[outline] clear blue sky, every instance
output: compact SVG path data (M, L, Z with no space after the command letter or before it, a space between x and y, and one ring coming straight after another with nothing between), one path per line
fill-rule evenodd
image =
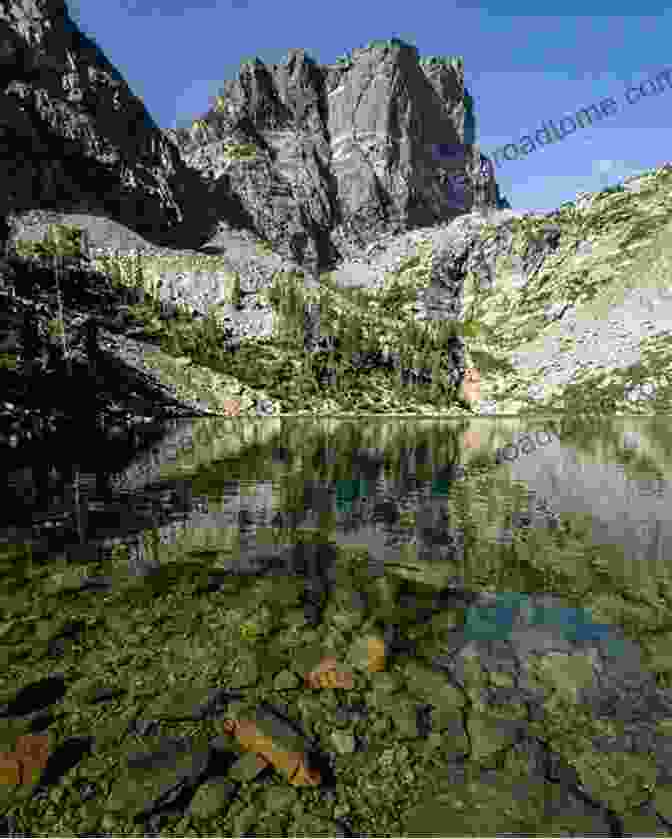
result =
M466 82L475 103L477 141L486 154L560 119L611 96L618 103L616 112L518 160L504 161L496 169L497 182L514 210L545 212L575 198L578 191L594 192L672 160L672 85L629 106L625 100L625 90L672 67L672 11L660 0L643 0L637 3L593 3L563 0L562 14L540 13L540 4L507 3L445 0L438 2L386 0L340 0L332 5L314 0L200 0L187 6L176 0L66 0L74 20L86 34L92 36L161 128L187 125L208 110L224 79L236 78L241 60L255 55L268 64L283 62L288 48L304 48L320 63L332 63L338 56L374 40L397 37L417 46L420 55L463 55Z

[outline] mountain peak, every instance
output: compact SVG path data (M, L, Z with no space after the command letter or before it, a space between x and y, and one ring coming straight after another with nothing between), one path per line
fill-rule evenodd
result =
M462 59L452 57L421 59L415 46L397 38L370 42L330 65L318 64L304 48L289 48L284 63L269 66L257 57L243 60L237 80L226 82L211 108L187 129L161 130L104 52L73 23L62 0L30 0L5 3L0 18L6 43L4 105L5 136L10 150L3 174L6 187L0 214L46 209L106 216L162 246L200 247L222 223L249 230L269 241L278 253L313 269L327 266L368 244L381 234L444 222L476 208L499 206L492 168L476 146L473 113L464 83Z

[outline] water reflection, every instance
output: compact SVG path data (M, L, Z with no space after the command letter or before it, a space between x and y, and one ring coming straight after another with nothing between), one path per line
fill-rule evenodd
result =
M450 422L385 420L335 423L277 420L237 423L200 420L166 424L141 438L108 448L91 448L71 438L8 470L0 541L32 543L39 555L64 554L77 562L88 556L103 562L113 548L125 545L129 575L149 575L166 562L208 556L219 571L234 574L284 573L306 579L305 614L314 623L333 594L333 569L338 548L356 548L367 553L371 574L389 574L439 590L457 579L473 591L513 591L492 613L474 613L466 619L469 631L502 635L513 619L512 596L519 611L526 598L553 592L566 600L552 610L532 612L576 634L574 640L604 631L605 623L590 624L587 606L568 600L586 597L604 575L641 591L660 573L670 549L669 484L665 477L628 477L626 470L644 469L655 454L661 474L669 468L663 454L670 451L667 427L639 421L624 439L637 441L637 449L623 447L623 432L553 432L542 422L544 446L518 444L540 429L526 428L522 422L485 420L468 426ZM596 545L615 547L601 571L588 556ZM514 446L519 456L502 461L496 454ZM314 544L306 545L296 532L312 532Z
M595 640L608 638L612 628L607 624L592 621L589 609L563 606L556 598L540 597L536 601L528 595L516 592L501 592L494 597L492 604L472 606L468 609L465 624L465 633L469 639L489 639L506 640L516 628L523 626L543 626L555 628L565 639L573 642Z
M589 759L579 780L585 785L595 776L593 757L604 747L622 755L642 732L652 745L663 739L653 723L671 717L668 692L653 690L658 680L669 683L670 604L668 458L668 427L640 421L638 449L624 449L618 427L581 432L558 425L553 441L533 449L518 440L527 423L486 421L470 425L430 421L294 422L208 422L166 427L163 438L145 439L130 458L71 444L72 469L16 462L8 471L0 535L0 651L10 663L11 678L25 686L49 668L106 690L129 684L128 704L88 713L78 691L57 724L67 738L114 733L115 766L131 765L117 749L118 720L134 736L178 722L200 736L207 709L228 714L223 695L279 708L284 716L297 718L325 752L352 710L337 695L304 693L312 665L295 661L329 646L370 685L360 706L374 719L351 736L357 768L340 779L375 776L379 742L406 750L392 778L406 771L407 751L419 756L432 739L449 748L462 739L466 770L496 759L498 768L476 776L473 813L497 772L508 780L520 754L530 755L516 772L526 784L542 767L580 764L571 751L563 753L565 734L588 731L583 710L628 724L621 740L584 738ZM426 773L446 778L456 763L448 751ZM637 544L619 540L625 509L630 511ZM371 646L391 662L387 673L371 664ZM640 481L654 479L661 495L636 494ZM42 467L49 492L27 492ZM518 457L498 463L495 452L516 445ZM578 720L565 713L564 701L580 704ZM392 688L389 712L377 713ZM546 754L537 750L541 738L551 742ZM501 835L501 830L480 829L479 835ZM539 834L557 836L557 824ZM426 835L414 828L403 835Z

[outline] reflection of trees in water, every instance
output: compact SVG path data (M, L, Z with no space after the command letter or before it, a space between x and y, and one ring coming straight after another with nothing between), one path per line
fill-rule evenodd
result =
M337 552L333 545L327 543L323 544L299 543L293 547L290 562L292 572L304 578L305 586L303 601L306 620L313 625L318 625L321 619L321 613L326 604L335 579L334 567L337 556Z

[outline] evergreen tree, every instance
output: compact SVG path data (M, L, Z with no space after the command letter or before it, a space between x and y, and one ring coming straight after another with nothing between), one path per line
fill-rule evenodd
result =
M336 388L338 383L337 366L334 352L330 351L327 358L326 370L327 374L326 379L328 388Z
M24 365L27 367L37 358L41 347L41 342L39 332L39 324L37 316L34 310L29 307L24 314L23 325L21 333L22 356Z
M134 285L139 288L144 288L144 278L142 266L142 259L140 254L138 250L135 255Z
M110 262L109 273L111 280L113 286L117 288L123 285L123 277L121 268L118 259L111 259Z
M304 326L304 306L292 275L289 275L289 280L283 289L282 314L286 322L288 336L291 343L303 346Z
M370 324L366 337L365 349L367 353L374 354L378 351L379 347L379 343L374 331L374 330Z
M348 322L344 337L344 351L347 357L351 358L354 353L360 350L362 342L362 328L361 323L357 317L351 317Z
M240 277L238 271L234 275L233 289L232 294L232 304L236 309L240 309L242 305L242 295L240 281Z
M433 402L438 402L440 399L443 392L442 378L441 357L440 352L435 351L433 355L431 369L431 374L432 380L430 394Z
M408 389L409 381L409 376L408 369L410 365L409 349L404 345L400 346L399 359L399 387L402 392Z

